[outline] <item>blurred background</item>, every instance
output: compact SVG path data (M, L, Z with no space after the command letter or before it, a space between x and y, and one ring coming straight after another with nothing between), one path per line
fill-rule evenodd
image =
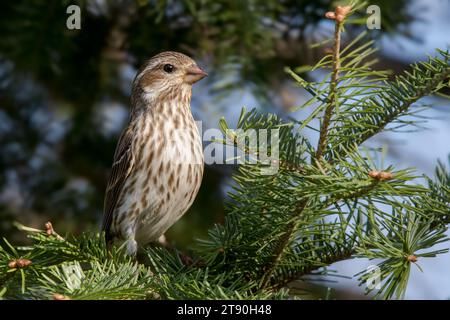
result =
M118 136L127 122L131 83L138 67L151 56L165 50L179 51L194 57L209 73L209 77L195 85L192 105L194 117L203 122L203 129L215 128L223 115L229 123L234 124L243 106L276 113L284 117L304 118L303 112L290 113L290 109L308 99L305 92L298 88L283 70L285 66L295 67L316 62L324 54L318 49L310 49L311 44L329 37L333 29L333 22L322 18L337 2L326 0L129 0L117 1L95 0L74 1L56 0L31 0L27 1L2 1L0 5L0 235L18 243L26 243L26 238L12 226L14 221L41 229L46 221L51 220L59 233L78 233L99 228L107 177ZM369 30L369 36L374 39L379 47L377 68L391 69L395 73L405 69L409 63L423 59L437 48L447 49L450 43L450 2L446 0L379 1L369 1L381 7L381 30ZM386 162L395 163L397 167L416 167L420 173L432 175L438 159L445 161L450 150L450 103L444 99L430 98L425 102L434 105L423 114L430 118L425 129L410 133L384 133L369 141L368 145L385 146L389 152ZM222 222L224 215L224 207L234 167L221 165L207 165L202 188L192 208L167 234L168 240L185 249L197 238L204 236L212 224ZM422 263L425 272L413 271L407 298L450 298L450 257L445 255ZM330 284L338 297L360 298L362 289L355 286L356 281L344 280ZM70 30L66 27L67 7L76 3L81 9L81 30ZM332 266L344 275L351 276L370 263L366 261L349 260ZM351 24L346 27L346 41L367 28L364 24ZM356 20L367 16L362 12Z

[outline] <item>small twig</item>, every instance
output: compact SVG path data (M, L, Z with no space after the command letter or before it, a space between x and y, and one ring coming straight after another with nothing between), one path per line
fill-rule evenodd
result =
M44 232L49 236L54 236L59 240L64 240L64 238L54 231L53 227L51 222L48 222L44 224L45 229ZM40 233L43 231L43 230L30 227L22 225L22 224L15 222L14 224L19 230L27 232Z
M335 20L334 46L333 49L333 61L332 72L329 95L328 99L329 101L326 107L321 127L318 145L315 158L319 160L321 159L326 149L328 140L328 132L334 110L337 106L337 95L336 90L339 78L340 60L341 31L346 15L351 11L351 6L340 7L339 5L334 12L327 12L325 16L329 19Z
M418 90L413 97L406 100L402 102L401 106L394 111L384 114L382 119L378 126L364 132L360 136L356 136L354 142L352 143L361 144L370 138L383 130L390 123L394 120L400 115L404 112L408 110L411 106L421 98L426 95L432 93L434 88L440 83L444 81L450 77L450 68L447 68L446 71L434 76L428 83L425 88Z
M367 194L378 186L380 180L374 180L369 184L359 189L349 193L336 197L329 198L328 200L324 202L322 206L325 208L340 201L350 200L352 199L356 199L363 196Z
M46 224L45 222L45 231L48 236L54 236L59 240L64 240L63 236L62 238L58 233L57 234L54 230L51 222L47 222Z
M325 265L329 265L336 262L346 260L352 257L355 252L354 250L348 250L325 258L320 265L312 264L297 272L284 279L280 282L272 286L267 288L274 291L284 287L293 281L298 279L303 276L309 274L313 271L319 269Z
M227 137L231 140L232 144L229 144L224 141L221 142L226 146L236 147L241 150L246 154L253 156L257 159L258 159L259 155L257 151L252 151L247 145L240 143L239 142L236 135L233 133L228 133L227 131ZM295 171L301 174L304 174L305 172L304 168L296 164L289 162L288 161L279 159L280 160L273 160L278 164L280 168L292 171Z
M297 219L289 223L288 229L283 235L280 240L278 244L272 259L265 272L262 279L261 286L262 288L266 288L270 283L270 279L275 269L282 257L285 249L288 245L292 236L301 220ZM307 200L303 200L297 208L295 216L297 217L301 215L307 204Z
M351 7L349 6L342 7L338 6L334 13L329 11L326 15L327 18L336 20L335 41L333 53L333 70L330 91L329 103L326 109L323 123L321 129L317 152L313 161L321 159L327 143L327 138L328 128L330 123L336 100L336 90L338 78L338 74L340 65L339 57L340 47L340 31L346 16L351 11ZM281 237L278 245L272 258L267 266L262 278L261 287L266 289L270 284L270 280L278 264L282 258L286 248L289 244L293 235L297 229L303 212L308 204L308 199L300 201L294 213L293 220L289 225L286 231ZM323 170L323 168L319 165L319 169Z

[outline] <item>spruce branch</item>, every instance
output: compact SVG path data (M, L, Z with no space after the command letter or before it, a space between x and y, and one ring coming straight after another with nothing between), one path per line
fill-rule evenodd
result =
M351 6L341 7L338 6L334 12L327 12L326 17L335 20L334 42L333 49L333 59L332 72L327 106L326 106L321 128L320 129L320 134L317 149L315 156L316 159L321 159L327 144L327 137L330 124L334 109L337 108L337 94L336 90L338 83L340 64L341 31L343 27L343 23L347 14L351 11Z
M377 126L365 132L358 138L357 137L356 143L361 144L368 139L373 136L382 131L386 126L388 124L404 113L416 102L423 97L431 94L437 91L441 84L450 77L450 66L445 67L447 68L442 68L441 72L438 73L433 76L432 79L425 82L423 86L416 86L417 90L414 95L405 99L393 112L384 114L384 116L378 121ZM395 84L387 94L391 93L395 96L401 94L401 88Z
M270 233L267 237L275 237L277 241L271 241L271 253L268 259L263 262L261 281L261 288L277 288L277 284L287 282L323 266L340 260L344 257L349 258L356 254L357 237L352 240L353 245L339 249L333 245L325 246L323 256L315 249L306 247L297 252L309 252L320 257L320 263L307 263L308 260L300 255L297 259L305 259L297 265L292 259L296 254L291 253L291 245L296 246L298 234L311 235L306 227L311 225L319 212L327 212L326 208L333 205L338 208L338 203L353 200L357 203L361 214L365 216L365 210L372 210L360 201L366 199L371 203L375 202L407 210L413 210L424 218L427 209L417 205L418 201L427 204L427 208L442 208L442 217L448 217L448 209L432 200L426 193L426 189L418 185L410 186L404 184L408 179L403 172L393 172L390 167L384 170L366 169L365 174L371 181L365 184L356 183L360 186L354 188L351 184L341 185L335 180L332 187L337 191L326 200L318 202L318 197L327 193L324 185L320 184L315 187L302 184L319 173L309 172L307 164L303 163L301 172L295 173L291 170L291 178L295 178L302 180L301 189L316 190L309 195L294 197L298 202L288 201L296 208L288 217L288 223L282 226L283 231ZM358 144L350 144L356 146L356 149L348 150L349 145L336 142L337 135L333 133L332 147L341 149L340 153L333 153L333 159L329 162L321 162L316 159L314 164L325 180L333 179L333 172L338 168L347 167L349 158L357 153ZM353 94L368 97L372 94L380 94L381 90L369 93L377 84L359 90ZM436 88L430 88L431 92L434 92L443 86L442 82L430 82ZM404 203L388 199L394 196L398 196L408 200ZM366 76L366 67L361 67L360 71L353 72L353 76L360 74ZM348 93L344 100L359 102ZM365 166L358 160L354 165L361 170ZM352 79L350 83L344 86L342 90L351 90ZM358 129L365 126L356 122L353 127ZM436 64L441 66L447 63L436 59ZM271 191L268 196L279 197L279 194ZM327 238L321 242L332 242L335 241ZM311 204L304 205L309 198ZM236 201L243 201L239 196ZM403 293L403 286L398 291ZM407 279L405 273L402 279ZM282 174L289 175L289 171ZM290 268L285 266L290 263ZM434 74L440 70L434 70ZM251 123L247 127L252 128ZM336 127L332 130L341 129ZM373 52L369 50L367 54ZM371 117L370 113L366 113Z
M301 222L300 217L304 210L307 205L307 200L303 200L303 201L299 203L295 211L294 218L288 225L285 232L280 238L270 262L265 266L265 271L261 283L261 288L267 288L270 284L271 277L273 274L282 257L284 252L291 241L294 233L298 228Z
M363 133L357 141L358 145L362 143L374 135L380 132L384 129L386 125L390 123L399 116L403 113L407 111L411 106L413 104L423 97L429 95L434 92L439 88L442 83L450 77L450 66L446 66L448 67L442 69L440 73L434 75L432 79L425 82L423 87L417 87L417 91L415 92L414 96L406 98L404 102L398 106L394 112L385 114L380 120L377 124L379 126ZM391 93L395 96L397 89L400 94L400 88L395 86L391 88Z
M328 103L325 109L324 117L322 123L315 159L320 160L327 145L327 138L329 127L334 109L336 108L337 98L337 94L336 90L338 83L340 64L341 31L346 17L351 10L351 6L346 6L344 7L338 6L334 12L327 12L325 17L335 20L334 45L333 48L333 62L332 73L328 98ZM302 214L308 203L308 200L301 200L294 211L293 218L287 227L285 233L282 235L276 248L272 260L265 266L265 270L261 283L262 289L269 285L271 276L282 258L284 252L289 245L295 232L298 228L301 221Z
M335 150L330 150L330 158L335 157L337 153L343 152L348 145L356 144L360 145L375 135L385 130L394 130L387 128L388 125L397 122L398 126L414 125L416 121L412 120L402 120L406 115L417 117L417 111L410 110L421 98L438 92L447 85L450 77L450 51L437 50L437 55L424 62L420 62L412 65L411 70L395 77L393 81L383 80L379 83L372 83L370 88L359 93L361 97L356 99L341 110L340 115L336 120L336 128L333 132L330 143L336 146Z
M286 287L290 283L301 278L306 275L310 275L313 272L319 269L337 262L347 260L352 258L356 254L356 250L350 249L350 250L334 253L336 254L325 256L321 261L323 265L320 265L312 263L311 264L300 269L286 277L285 277L275 284L274 284L267 289L276 291Z

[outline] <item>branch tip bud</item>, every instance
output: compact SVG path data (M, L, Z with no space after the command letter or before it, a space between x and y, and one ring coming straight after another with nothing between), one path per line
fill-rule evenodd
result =
M372 170L374 171L371 171L367 174L372 178L381 181L389 180L393 179L394 175L392 173L383 171L378 171Z
M71 300L70 298L61 294L54 294L53 297L54 300Z
M15 268L24 268L30 265L31 265L32 261L28 259L21 258L19 259L13 260L8 263L8 267L12 269Z
M45 229L46 229L45 231L48 236L50 236L54 234L54 230L51 222L47 222L46 224L45 222Z
M325 13L325 17L332 20L336 20L337 22L342 23L350 12L352 8L351 6L337 6L335 10L335 12L330 11Z
M331 12L326 12L325 17L328 19L335 20L336 18L336 17L335 13L330 11Z

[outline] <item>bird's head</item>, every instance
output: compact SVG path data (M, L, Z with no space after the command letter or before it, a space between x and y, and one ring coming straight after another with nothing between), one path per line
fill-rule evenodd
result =
M140 69L133 83L133 95L138 95L148 102L154 99L166 100L179 95L189 95L190 98L191 87L193 84L207 76L207 73L197 66L194 60L187 56L181 53L168 51L156 55L149 59Z

